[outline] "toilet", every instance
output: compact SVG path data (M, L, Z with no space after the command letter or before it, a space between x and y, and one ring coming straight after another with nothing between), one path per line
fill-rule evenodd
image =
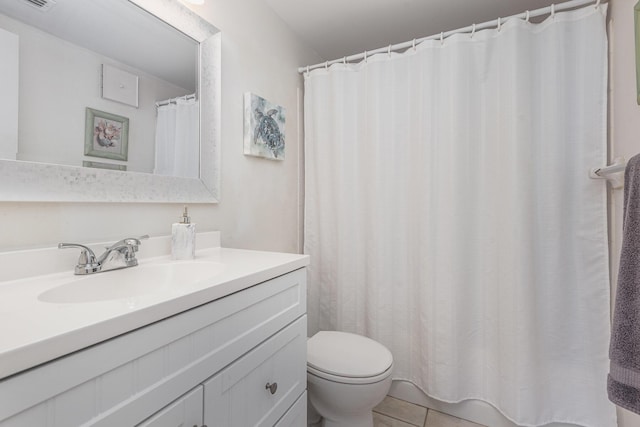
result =
M390 388L393 359L391 352L383 345L369 338L351 333L332 331L320 331L307 340L307 383L309 402L322 418L322 427L373 427L372 409L385 398Z

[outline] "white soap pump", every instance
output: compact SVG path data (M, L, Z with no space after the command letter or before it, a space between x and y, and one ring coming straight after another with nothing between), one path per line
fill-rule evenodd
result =
M185 206L180 222L172 224L172 230L171 249L172 259L177 260L186 260L195 258L195 249L196 227L196 223L191 223L187 207Z

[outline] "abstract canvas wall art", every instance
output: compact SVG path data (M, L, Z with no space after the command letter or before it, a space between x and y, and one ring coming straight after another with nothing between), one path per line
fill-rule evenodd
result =
M244 155L256 156L276 160L284 160L285 154L285 121L286 123L285 110L283 107L276 105L257 95L247 92L244 96Z

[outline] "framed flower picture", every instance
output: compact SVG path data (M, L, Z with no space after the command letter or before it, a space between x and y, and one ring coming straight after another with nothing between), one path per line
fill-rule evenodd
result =
M128 141L129 119L125 117L89 108L86 108L85 139L85 147L84 154L88 156L99 157L115 160L127 161L128 157Z

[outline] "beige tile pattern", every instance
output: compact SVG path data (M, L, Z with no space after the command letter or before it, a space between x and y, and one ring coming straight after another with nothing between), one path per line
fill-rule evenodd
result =
M421 427L424 425L427 414L427 408L388 396L381 403L374 408L374 411L387 416L403 421L412 425Z
M458 418L418 405L388 396L379 405L374 408L373 415L374 427L488 427L482 425ZM322 424L321 422L308 427L318 427Z
M373 414L374 427L415 427L414 425L406 423L397 419L389 417L379 413L375 412Z
M429 410L427 416L425 427L484 427L480 425L469 421L461 419L433 410Z
M461 419L430 409L388 396L379 405L374 408L374 427L487 427L465 420Z

